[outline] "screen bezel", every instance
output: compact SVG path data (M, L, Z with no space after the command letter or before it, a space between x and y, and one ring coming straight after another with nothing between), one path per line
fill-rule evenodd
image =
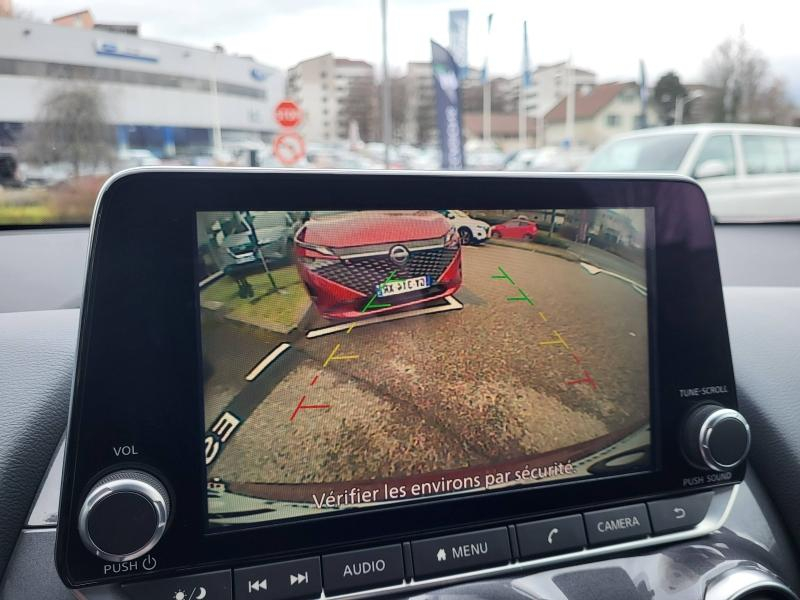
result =
M71 585L84 585L126 576L122 573L103 575L103 562L89 555L79 542L76 526L77 510L88 488L104 474L123 467L139 467L161 476L169 487L174 507L169 529L156 550L158 576L192 567L236 564L297 556L501 523L628 498L648 498L681 489L686 480L703 474L683 460L676 435L686 410L698 401L679 397L678 389L715 383L727 385L728 393L712 400L735 409L736 399L712 224L705 197L697 184L680 177L506 176L479 174L363 173L248 170L142 169L122 173L105 186L94 221L77 359L59 527L57 562L62 577ZM244 529L224 528L207 531L206 471L202 451L203 414L202 377L198 370L195 212L204 210L281 209L327 210L346 204L354 209L409 208L410 197L414 208L484 208L493 204L509 208L654 208L655 267L648 270L648 288L657 304L650 323L651 363L651 417L654 470L600 478L579 479L416 501L300 520L273 522ZM120 460L112 450L123 443L137 446L135 460ZM741 480L745 467L739 467L726 480L701 483L701 487ZM161 386L155 394L141 373L148 373Z

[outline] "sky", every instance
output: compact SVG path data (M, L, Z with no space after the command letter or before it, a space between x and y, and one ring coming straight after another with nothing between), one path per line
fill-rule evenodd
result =
M489 69L494 76L519 74L522 58L522 21L528 20L531 66L561 61L572 55L574 65L595 71L600 81L637 79L639 59L644 60L651 85L663 72L674 70L688 83L701 81L704 61L724 38L738 35L742 27L748 40L768 58L776 74L786 79L795 100L800 102L800 46L797 41L797 13L791 15L795 0L728 1L714 0L672 0L668 2L617 1L457 0L388 0L388 53L392 72L403 72L406 62L430 60L430 38L446 45L448 41L448 12L452 9L469 9L469 63L480 68L489 49ZM142 36L202 47L220 43L229 52L254 56L260 62L285 69L303 59L331 52L338 56L368 60L378 66L381 62L380 0L197 0L185 2L158 0L78 0L77 5L58 0L14 0L15 7L44 20L88 7L98 21L140 23ZM495 14L491 37L485 31L488 13Z

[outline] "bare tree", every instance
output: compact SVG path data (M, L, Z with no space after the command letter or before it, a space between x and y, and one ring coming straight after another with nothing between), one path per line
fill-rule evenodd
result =
M681 82L679 77L674 71L669 71L660 77L655 86L653 93L655 105L662 123L669 126L675 122L676 103L681 98L686 98L687 94L687 90ZM684 121L688 120L688 109L692 108L690 103L684 110L683 119Z
M762 53L749 44L742 33L739 37L726 39L716 48L705 64L705 76L707 83L718 90L710 100L709 105L715 120L726 122L750 122L759 123L788 124L791 118L791 104L782 81L772 75L769 64Z
M396 75L390 75L390 101L392 132L392 137L393 143L399 143L403 140L406 122L406 78ZM373 122L370 129L376 133L376 139L383 140L383 136L382 113L383 109L382 94L378 94L377 102L373 117ZM377 84L377 91L380 91L383 82Z
M403 132L405 131L406 109L406 83L404 78L398 77L392 77L390 81L391 106L392 126L393 140L397 142L403 138Z
M417 125L417 139L412 141L418 145L424 145L432 143L437 139L438 133L436 108L435 99L429 102L420 102L417 104L415 118Z
M79 176L83 165L96 166L103 163L110 163L113 156L113 131L108 122L104 100L98 88L85 85L65 84L52 90L45 99L36 122L30 125L23 148L23 155L28 162L41 163L66 162L72 165L74 176Z
M363 141L373 141L377 139L376 121L375 117L377 109L378 88L371 77L359 77L350 79L349 87L339 116L340 122L340 136L345 138L350 122L356 121L360 135Z

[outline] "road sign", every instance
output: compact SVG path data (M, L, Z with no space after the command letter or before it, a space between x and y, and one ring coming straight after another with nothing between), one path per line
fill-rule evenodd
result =
M276 120L281 127L286 128L294 128L298 126L302 120L302 111L298 105L293 101L289 100L283 100L277 104L274 112Z
M295 164L305 156L305 144L303 138L298 134L294 132L282 133L276 136L273 142L273 154L283 165L288 166Z

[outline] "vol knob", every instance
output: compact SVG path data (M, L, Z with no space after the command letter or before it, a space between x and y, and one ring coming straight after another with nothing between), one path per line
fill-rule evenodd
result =
M80 512L78 525L80 537L87 549L95 555L108 561L121 562L135 559L149 552L158 542L165 531L170 509L169 496L163 484L154 476L138 470L126 470L113 473L103 478L95 484L86 497Z
M688 460L697 467L719 471L729 470L737 466L746 459L750 447L751 439L750 429L746 420L738 411L713 404L705 404L694 409L685 422L683 434L683 450Z

